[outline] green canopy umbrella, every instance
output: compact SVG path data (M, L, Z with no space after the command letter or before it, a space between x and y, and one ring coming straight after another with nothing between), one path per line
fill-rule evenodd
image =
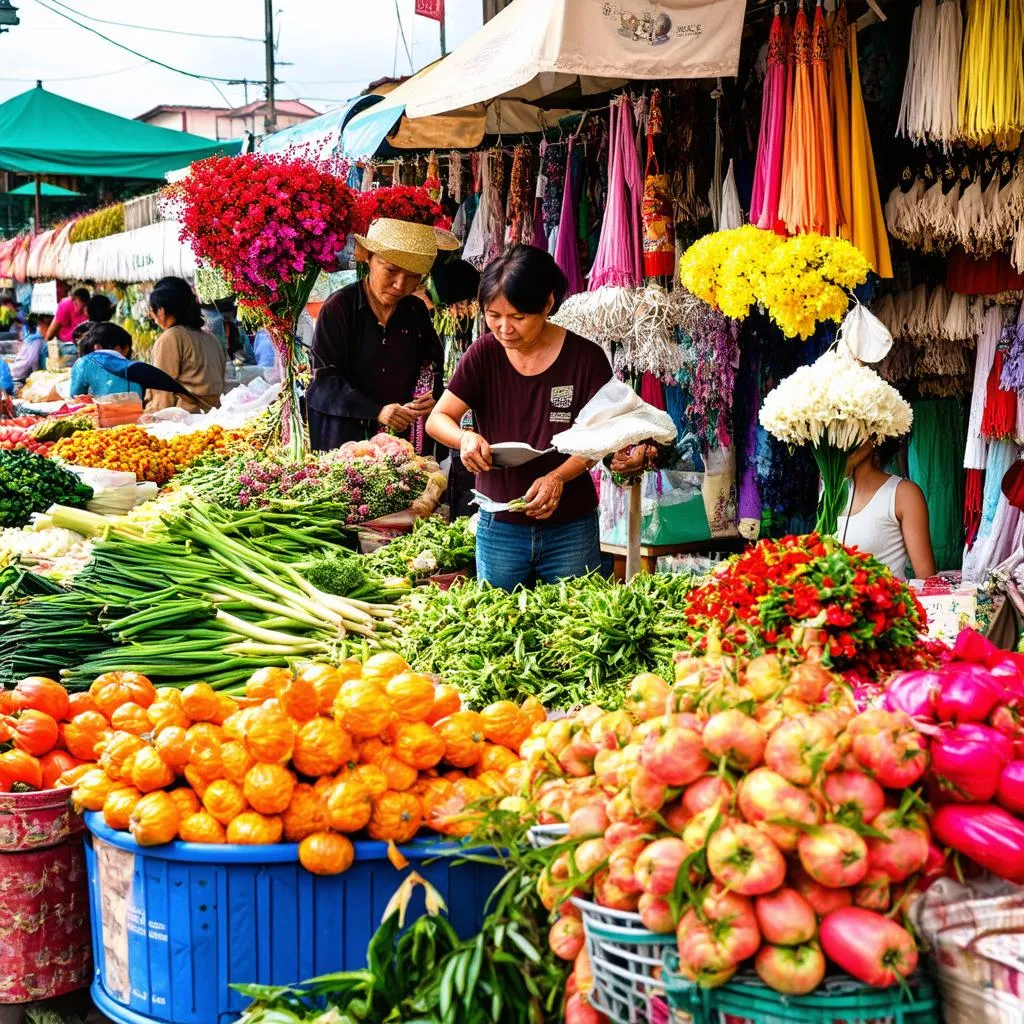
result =
M82 198L82 193L41 181L38 185L38 194L44 198ZM36 197L37 193L37 183L29 182L7 192L8 196Z
M37 86L0 104L0 169L35 175L50 174L163 180L167 173L209 156L238 154L242 146L242 140L216 141L126 118L79 103L47 91L40 81ZM38 199L43 193L41 184L36 192L38 225Z

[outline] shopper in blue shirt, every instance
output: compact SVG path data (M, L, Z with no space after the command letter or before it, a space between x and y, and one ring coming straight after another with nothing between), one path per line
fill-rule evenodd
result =
M6 361L0 358L0 395L13 395L15 390L13 378L9 367Z
M82 348L89 350L72 366L70 395L74 397L88 394L95 397L114 394L135 393L142 397L143 391L142 386L109 372L95 356L99 353L113 353L127 359L131 358L132 338L122 327L111 323L102 323L94 326L82 341Z

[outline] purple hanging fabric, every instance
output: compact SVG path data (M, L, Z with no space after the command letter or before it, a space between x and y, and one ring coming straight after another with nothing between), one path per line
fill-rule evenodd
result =
M568 145L568 151L558 235L554 256L555 261L565 275L568 285L568 296L586 291L586 285L580 264L577 232L576 203L577 199L573 185L573 176L572 172L574 140L570 138Z
M758 388L756 378L752 378L747 385L748 395L744 404L749 413L746 429L744 468L740 478L738 490L738 516L740 520L748 519L760 522L762 511L761 501L757 481L757 439L758 411L760 404Z
M642 284L642 247L640 237L640 199L642 192L642 177L633 134L632 118L627 100L613 102L610 115L608 197L598 245L589 281L590 291L605 286L637 288Z

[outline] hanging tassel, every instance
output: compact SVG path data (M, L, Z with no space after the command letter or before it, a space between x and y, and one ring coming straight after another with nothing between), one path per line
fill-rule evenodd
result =
M965 490L964 523L966 535L966 544L968 549L972 548L981 524L984 487L984 469L967 468L965 472Z
M925 112L931 76L930 68L934 55L934 48L937 30L937 13L935 0L922 0L913 15L909 52L902 99L897 125L897 135L919 141L926 137L929 126L926 122Z
M939 285L932 292L929 298L924 324L924 333L929 340L940 339L944 337L943 326L950 304L950 297L944 286Z

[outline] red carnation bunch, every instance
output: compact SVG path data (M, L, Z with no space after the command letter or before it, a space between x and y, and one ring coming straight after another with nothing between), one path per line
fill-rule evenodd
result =
M815 534L763 541L728 562L708 582L690 593L686 614L691 628L688 639L700 651L710 629L721 634L723 650L754 654L791 646L796 629L812 625L820 630L826 662L838 669L854 669L871 678L900 667L908 667L925 650L918 641L925 624L925 614L913 591L873 557L854 548L847 548L834 538Z
M314 164L293 157L251 154L234 157L216 157L194 164L187 178L167 190L174 211L182 226L181 239L190 243L199 261L218 267L238 294L253 304L267 307L294 306L294 287L300 278L307 280L322 270L329 272L339 269L339 259L354 221L355 195L344 181Z
M385 218L400 220L443 228L449 228L452 221L444 215L441 205L433 199L426 187L395 185L360 194L356 200L356 209L353 220L353 230L363 235L375 220Z

